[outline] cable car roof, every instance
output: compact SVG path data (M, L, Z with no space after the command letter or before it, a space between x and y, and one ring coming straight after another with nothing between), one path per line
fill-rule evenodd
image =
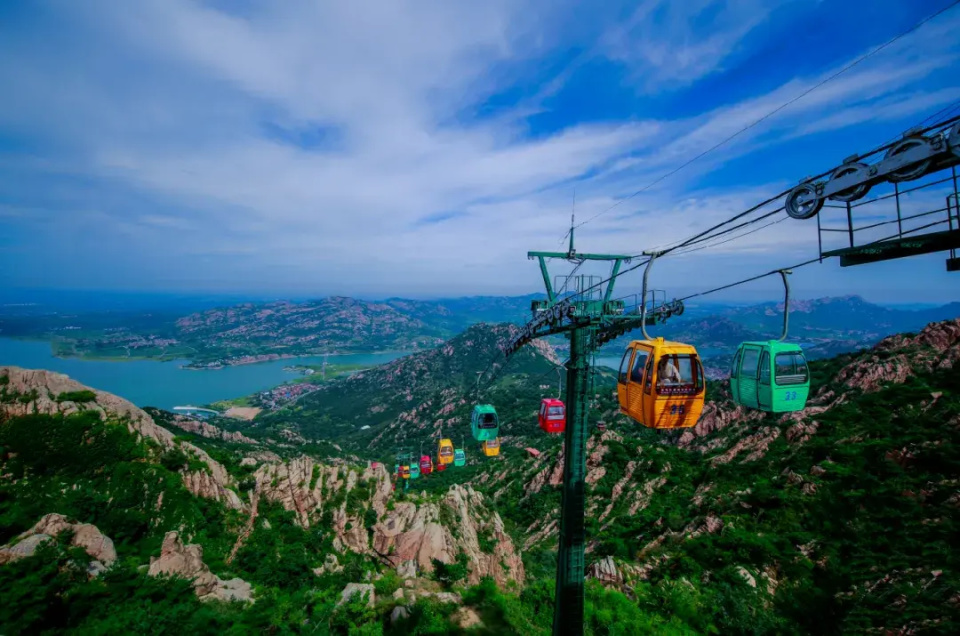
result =
M802 348L799 344L785 342L777 340L769 340L765 341L743 341L740 346L748 345L760 347L767 347L774 351L785 352L798 352L802 353Z
M645 346L653 348L657 348L662 351L666 350L673 353L696 353L696 349L693 345L686 343L672 341L668 341L662 338L657 338L650 340L632 340L629 344L627 348L632 348L639 345Z

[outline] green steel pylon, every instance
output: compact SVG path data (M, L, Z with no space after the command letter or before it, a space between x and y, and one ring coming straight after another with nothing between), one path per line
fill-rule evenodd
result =
M586 440L588 433L588 415L592 391L590 357L597 347L644 322L650 324L663 321L675 311L682 309L680 301L649 315L636 312L627 313L624 301L612 299L614 282L622 264L631 261L630 255L584 254L575 252L573 240L575 226L571 226L568 252L528 252L528 258L538 258L547 293L547 300L533 300L531 307L533 318L505 347L504 353L509 356L534 339L553 334L565 333L570 340L570 359L567 365L567 421L564 437L564 471L553 627L553 635L580 635L584 633L585 506ZM612 263L611 275L606 281L606 289L601 290L584 275L576 277L575 294L567 298L558 297L550 278L546 263L549 258L563 259L576 263L587 261L606 261ZM559 289L568 289L567 283Z

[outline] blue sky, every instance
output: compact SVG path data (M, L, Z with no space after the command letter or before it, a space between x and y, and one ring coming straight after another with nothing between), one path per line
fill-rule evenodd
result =
M948 0L702 0L587 3L559 0L465 2L388 0L342 3L199 0L50 0L0 5L0 286L294 295L429 296L529 293L542 287L527 249L560 249L575 192L578 220L594 216L943 6ZM718 150L577 230L579 250L634 253L683 238L855 153L884 142L959 99L960 9L956 7ZM789 220L739 240L658 263L655 283L677 297L816 255L816 223ZM825 263L796 272L794 290L802 297L856 293L877 301L930 302L960 299L960 279L946 274L943 254L854 268ZM767 299L778 293L773 278L731 291L726 298ZM620 282L626 292L640 285L637 271Z

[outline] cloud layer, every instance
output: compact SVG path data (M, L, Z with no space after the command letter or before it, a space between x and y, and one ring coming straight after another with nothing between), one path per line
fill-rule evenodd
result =
M0 84L12 89L0 104L0 210L2 283L16 286L146 288L413 296L483 293L522 293L538 289L538 271L524 258L528 249L559 249L575 190L578 218L590 218L827 77L869 48L838 45L822 64L794 64L789 50L772 66L764 46L789 36L796 17L825 10L818 3L751 0L648 1L587 12L575 3L530 1L477 3L376 1L349 3L153 0L134 3L101 0L80 4L55 0L15 11L0 25ZM960 21L948 13L694 164L579 229L579 249L631 253L680 239L866 147L873 146L960 97L955 81L960 43L949 37ZM735 259L731 272L815 251L815 231L790 221L685 259ZM923 16L920 7L878 37L877 44ZM681 286L690 280L666 267L666 282ZM703 283L724 282L721 271L705 269ZM836 19L837 37L856 14ZM859 273L848 285L870 279Z

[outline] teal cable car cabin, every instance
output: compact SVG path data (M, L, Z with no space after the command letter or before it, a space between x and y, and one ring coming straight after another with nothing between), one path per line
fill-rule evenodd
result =
M474 439L481 442L496 439L499 435L499 421L496 411L492 405L488 404L481 404L474 407L471 419L471 431Z
M802 350L798 345L773 340L765 341L742 342L734 358L730 382L731 393L735 402L745 407L773 413L795 412L805 408L810 388L810 373Z
M788 334L789 314L789 270L780 270L785 292L783 332L779 340L749 341L741 343L734 357L731 373L730 384L733 401L744 407L773 413L795 412L804 409L810 392L810 373L803 351L799 345L784 342Z

